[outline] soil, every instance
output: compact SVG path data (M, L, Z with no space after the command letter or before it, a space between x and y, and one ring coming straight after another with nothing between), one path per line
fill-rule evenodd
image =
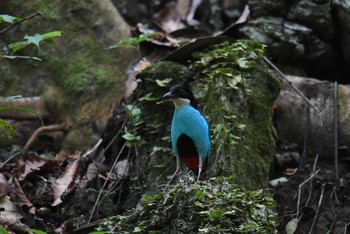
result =
M286 233L286 226L294 218L298 220L296 233L350 233L347 230L350 219L350 195L348 187L350 176L349 167L349 163L341 163L337 164L337 170L334 162L324 161L318 161L314 158L309 160L305 167L299 170L293 175L288 178L288 182L283 185L279 185L274 192L274 197L277 202L278 220L278 229L279 233Z

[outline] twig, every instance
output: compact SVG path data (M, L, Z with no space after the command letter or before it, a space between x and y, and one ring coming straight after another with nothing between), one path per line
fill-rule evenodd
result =
M337 216L334 208L333 199L334 194L336 194L336 192L337 186L334 186L330 196L331 200L330 201L331 208L334 218L332 222L331 226L328 231L327 233L331 233L331 231L334 227L336 220ZM336 198L336 195L335 196Z
M305 206L308 206L309 203L311 198L312 192L312 185L310 182L309 188L309 192L307 200L305 203ZM317 154L315 158L314 164L313 166L313 170L312 172L314 173L316 169L317 162L318 160L319 154Z
M347 228L350 224L350 222L349 222L345 224L344 233L345 234L347 234Z
M0 165L0 170L2 168L10 161L14 158L22 154L22 152L17 152L12 155L6 160L2 163Z
M310 181L313 177L317 175L320 170L319 168L315 173L314 173L307 179L299 185L298 194L297 210L297 219L299 216L299 211L301 195L301 189L303 185Z
M119 152L107 176L96 200L94 206L92 210L89 218L88 223L90 223L96 208L100 200L103 191L106 186L107 182L108 182L113 171L119 159L119 158L123 151L125 147L127 142L124 142L124 143ZM124 127L126 124L128 119L127 118L123 121L122 125L119 130L112 139L107 146L106 145L105 151L112 145L115 140L120 134L124 128ZM131 110L132 111L134 107L134 105Z
M66 123L62 123L60 124L45 126L38 128L29 139L22 150L25 155L27 153L29 149L40 134L44 132L52 131L56 131L65 129L66 125Z
M310 229L309 234L312 234L313 229L318 216L319 210L320 207L323 199L325 189L326 185L326 183L323 183L322 186L321 194L319 200L315 215L313 221L312 225Z
M303 150L299 166L299 170L303 170L304 168L304 164L306 160L307 155L308 141L309 130L310 122L310 106L306 104L305 109L306 120L305 127L306 125L305 130L304 141Z
M100 191L93 208L90 215L88 222L89 224L92 218L98 203L102 194L103 190L106 186L106 185L109 180L109 178L116 164L126 145L126 142L125 142L119 152L111 168L103 185Z
M334 122L334 144L335 150L334 148L335 158L335 171L336 177L339 181L338 170L338 88L337 81L335 81L334 84Z
M15 26L20 24L24 22L25 21L26 21L35 17L39 17L43 14L39 12L38 12L34 14L33 14L22 19L18 21L13 24L10 25L4 29L0 31L0 34L4 33L9 30Z
M321 122L321 126L323 126L323 119L321 111L317 109L303 93L290 81L287 79L286 75L271 62L268 58L264 56L263 59L266 63L274 69L287 83L291 86L294 91L299 94L302 98L306 102L318 113L319 113Z

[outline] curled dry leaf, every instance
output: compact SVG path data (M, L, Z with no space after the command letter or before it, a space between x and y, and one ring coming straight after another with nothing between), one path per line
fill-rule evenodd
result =
M69 164L59 178L54 182L53 182L54 202L53 200L52 206L56 206L62 202L61 195L66 194L70 193L73 189L74 181L76 178L79 167L79 164L80 160L78 159Z
M52 170L58 165L57 161L44 159L36 155L29 155L25 157L21 156L17 157L17 165L19 172L19 181L23 180L27 177L35 172L38 172L44 170Z
M16 196L18 200L16 201L22 206L27 206L29 209L29 213L34 214L36 213L36 209L30 201L24 192L17 178L14 178L15 192Z
M7 180L4 175L0 173L0 198L2 198L8 194L9 190L9 185Z

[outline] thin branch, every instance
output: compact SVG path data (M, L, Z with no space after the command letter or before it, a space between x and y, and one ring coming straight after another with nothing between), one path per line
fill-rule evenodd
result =
M334 108L334 146L335 162L335 171L336 177L339 181L338 168L338 88L337 81L335 81L334 84L334 104L333 102Z
M66 127L66 123L61 123L63 124L58 124L54 125L44 126L39 128L34 132L25 145L22 151L25 155L34 142L38 137L38 136L44 132L55 131L64 130Z
M331 208L334 218L332 222L331 226L328 231L327 233L331 233L331 231L332 231L337 220L337 215L334 208L333 197L334 195L336 199L336 194L337 186L333 186L333 189L330 196L330 202Z
M13 24L10 25L4 29L0 31L0 34L4 33L9 30L15 26L20 24L23 23L23 22L36 17L39 17L43 14L39 12L37 12L18 21Z
M309 129L310 123L310 106L306 104L305 109L306 120L305 125L305 132L304 139L303 150L299 166L299 170L303 170L304 169L304 165L306 161L307 154L308 142Z
M294 91L300 95L305 102L309 105L318 113L319 113L321 122L321 126L323 126L323 119L321 111L317 109L303 93L290 81L289 81L284 73L271 62L268 58L264 56L263 59L266 63L274 69L287 83L291 86Z
M326 185L326 183L323 183L322 186L321 194L319 200L315 215L313 221L312 225L310 229L309 234L312 234L314 226L318 216L319 210L320 207L323 199L325 189Z
M319 168L315 173L314 173L307 179L299 185L298 194L297 209L297 219L299 216L300 204L301 194L301 190L302 186L306 184L308 182L315 176L317 175L320 170Z
M91 220L98 204L102 195L102 193L107 184L107 183L109 180L110 175L111 175L113 170L117 163L119 158L123 151L126 145L126 142L125 142L119 152L113 164L101 189L95 203L90 215L88 222L89 224Z
M10 161L14 158L15 158L23 153L21 152L17 152L12 155L2 163L0 165L0 169L1 169Z
M311 199L312 192L313 186L312 188L312 183L310 183L309 186L309 192L307 200L305 203L305 206L309 206L308 205ZM314 173L316 169L317 162L318 160L319 154L317 154L315 159L313 167L313 171L312 172Z

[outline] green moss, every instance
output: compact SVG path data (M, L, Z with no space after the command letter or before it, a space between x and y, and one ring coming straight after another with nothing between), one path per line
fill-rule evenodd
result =
M233 179L225 177L212 178L209 180L196 183L193 179L186 177L167 192L158 194L151 196L143 196L142 203L143 210L134 210L122 216L111 217L98 230L111 231L109 227L113 227L115 232L164 233L276 233L276 222L275 204L271 195L260 191L243 191L235 185Z
M262 44L251 41L239 41L233 44L224 43L204 52L200 52L195 55L196 60L192 67L196 71L202 82L196 88L201 97L203 105L203 111L211 126L213 137L212 141L213 145L212 156L214 163L212 171L213 175L237 175L236 182L249 189L265 187L268 182L268 173L275 149L275 142L272 132L272 104L279 91L280 86L278 80L270 74L262 60L265 48Z
M175 170L175 156L171 153L170 136L170 128L173 109L173 104L169 102L162 102L161 98L171 85L182 83L191 83L195 95L199 102L199 107L210 124L212 148L209 170L202 178L209 178L213 176L226 176L235 175L236 183L248 189L265 188L268 184L268 173L275 149L275 140L272 133L272 103L278 94L280 86L279 82L268 70L262 59L264 52L264 46L258 43L250 41L240 41L231 44L227 42L219 44L200 52L193 54L194 62L188 67L171 62L160 62L149 67L142 72L143 84L139 90L139 101L136 105L141 109L144 124L138 127L138 135L142 136L147 145L140 149L138 157L143 159L137 165L149 173L144 178L147 184L153 184L156 178L157 184L166 182L166 175L170 176ZM150 190L156 189L151 186Z

